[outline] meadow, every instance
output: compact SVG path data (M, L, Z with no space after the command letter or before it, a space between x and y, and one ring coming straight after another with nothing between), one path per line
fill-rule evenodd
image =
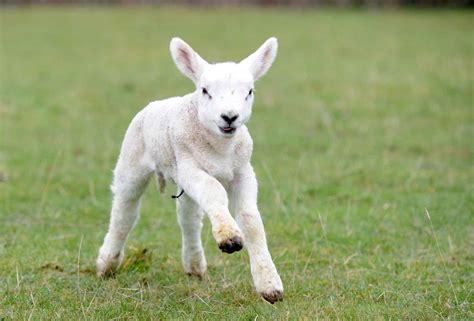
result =
M474 16L472 11L369 11L295 10L246 8L212 9L161 7L34 7L0 9L0 319L140 319L283 320L338 319L342 320L417 319L472 319L474 250L473 201L474 120L473 103ZM253 164L259 180L259 205L266 228L269 246L285 287L285 300L270 306L253 291L247 253L221 254L211 235L209 221L204 222L203 238L209 267L208 276L201 281L184 275L181 265L181 239L171 195L177 191L172 185L160 196L153 181L143 198L141 218L129 238L124 265L114 278L102 281L95 276L94 263L108 224L111 195L109 186L123 136L132 117L150 101L192 92L194 85L177 71L170 57L168 46L172 36L181 36L209 61L241 60L271 35L279 38L279 53L273 68L256 86L254 112L248 127L254 139Z

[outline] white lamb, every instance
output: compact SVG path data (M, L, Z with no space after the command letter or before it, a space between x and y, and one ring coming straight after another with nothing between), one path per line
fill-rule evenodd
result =
M182 231L182 259L185 273L202 277L206 272L206 261L200 237L204 213L208 214L212 227L212 233L220 249L228 254L238 251L245 245L249 253L252 276L256 290L263 298L272 303L283 298L283 285L268 249L263 225L257 205L257 181L250 161L253 143L245 124L249 119L252 111L254 82L268 71L277 54L277 38L270 38L254 53L239 63L230 62L210 64L204 60L187 44L179 38L172 38L170 45L171 55L179 70L196 84L196 90L189 95L152 102L134 117L126 133L114 174L112 189L114 195L109 228L97 260L97 274L102 277L112 274L119 268L124 256L124 244L139 214L140 200L152 174L156 174L162 190L167 179L172 181L185 192L177 201L178 221Z

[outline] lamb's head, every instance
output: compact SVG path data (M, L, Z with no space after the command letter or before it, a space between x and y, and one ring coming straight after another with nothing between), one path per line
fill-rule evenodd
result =
M198 116L200 123L212 133L219 136L229 138L233 137L240 127L248 121L251 115L254 92L254 82L268 71L276 56L277 50L277 38L270 38L255 52L239 63L230 62L210 64L203 59L187 44L179 38L172 38L170 45L171 54L175 63L180 71L194 82L196 86L195 97L198 109Z

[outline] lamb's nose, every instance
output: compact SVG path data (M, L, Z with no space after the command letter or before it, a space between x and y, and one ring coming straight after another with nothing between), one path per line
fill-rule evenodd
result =
M238 114L231 117L228 116L224 114L221 114L221 117L224 121L228 123L228 125L232 124L235 120L237 120L239 116Z

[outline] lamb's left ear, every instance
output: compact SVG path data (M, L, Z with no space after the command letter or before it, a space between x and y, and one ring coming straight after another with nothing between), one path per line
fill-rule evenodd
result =
M275 58L277 53L278 43L276 37L271 37L259 48L252 54L240 62L240 65L244 65L249 69L253 76L255 81L262 76L268 71L272 64Z
M170 43L170 49L172 57L176 65L181 72L196 83L200 78L205 68L208 64L205 60L200 57L188 44L179 38L173 38Z

